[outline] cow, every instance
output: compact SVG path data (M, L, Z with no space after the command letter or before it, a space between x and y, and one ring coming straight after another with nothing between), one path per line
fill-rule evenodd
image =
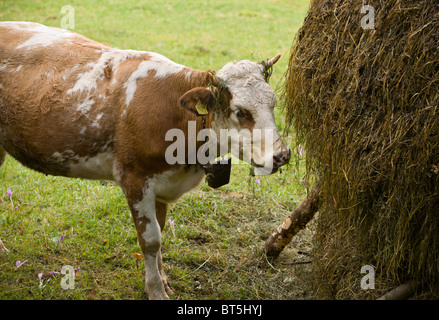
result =
M0 22L0 161L8 154L27 167L47 175L115 181L123 191L133 218L145 264L145 290L149 299L168 299L172 291L162 267L161 246L161 235L166 219L167 205L199 185L205 177L206 164L198 161L184 163L168 161L165 154L172 143L166 136L169 130L178 129L186 134L185 143L191 142L187 135L191 125L198 132L208 128L220 138L223 129L234 129L239 141L241 131L271 130L273 138L252 155L242 148L235 148L235 156L245 160L256 167L267 167L266 163L271 164L272 172L289 161L290 151L282 140L276 127L273 110L276 104L276 95L267 82L267 75L281 55L260 63L245 60L230 62L218 71L199 71L174 62L158 53L114 48L87 38L77 33L32 22ZM218 150L234 141L230 135L225 141L217 142ZM198 151L208 139L197 139L194 152ZM190 156L189 150L183 158Z

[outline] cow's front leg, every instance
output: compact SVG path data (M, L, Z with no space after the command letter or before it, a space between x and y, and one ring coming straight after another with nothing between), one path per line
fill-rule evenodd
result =
M160 269L162 263L160 251L161 247L161 229L156 217L156 206L154 189L151 183L148 179L140 179L134 175L126 176L122 179L121 184L126 196L136 227L138 241L142 250L144 256L145 270L145 289L149 299L154 300L158 300L169 299L164 286L162 276Z
M167 204L156 201L156 216L161 229L161 231L163 231L166 221L167 208ZM165 289L169 296L173 294L173 290L171 288L166 275L164 271L163 266L161 255L161 252L159 251L160 256L158 260L159 264L159 269Z

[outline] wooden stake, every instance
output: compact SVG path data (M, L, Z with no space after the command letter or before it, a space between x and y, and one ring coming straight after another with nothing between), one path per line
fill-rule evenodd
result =
M266 241L265 246L267 256L276 258L284 248L291 241L292 237L305 227L308 222L313 218L319 207L320 191L320 184L316 183L313 187L310 193L304 201L297 207L294 210L271 235Z
M399 286L377 299L378 300L403 300L407 299L414 294L420 285L420 282L415 280L411 280Z

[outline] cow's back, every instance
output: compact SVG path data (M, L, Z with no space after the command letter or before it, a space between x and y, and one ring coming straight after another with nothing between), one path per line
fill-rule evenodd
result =
M150 173L161 171L170 166L165 162L166 141L165 134L171 128L182 128L185 132L188 120L195 120L195 115L178 106L179 98L187 91L198 86L206 86L211 73L198 71L178 64L157 53L113 48L69 31L27 22L0 22L0 147L24 164L34 169L48 174L97 179L113 179L114 159L126 164L135 162L149 168Z
M113 49L70 31L48 27L36 23L24 22L0 22L0 146L22 163L34 169L48 174L97 178L111 178L110 169L115 125L114 121L116 101L112 87L117 87L113 77L113 69L115 63L120 63L130 55L122 50ZM74 165L95 157L103 172L86 172L79 174L75 170Z

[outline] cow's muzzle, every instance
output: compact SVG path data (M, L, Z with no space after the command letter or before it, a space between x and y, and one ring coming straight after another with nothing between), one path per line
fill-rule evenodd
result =
M273 156L273 167L277 169L278 168L288 163L291 157L291 152L289 148L286 148L277 153Z
M252 162L251 164L255 167L257 176L258 175L266 175L276 173L280 167L288 163L290 159L291 155L291 152L289 148L287 148L277 153L273 156L273 162L272 166L266 167L268 166L259 165L253 161Z

